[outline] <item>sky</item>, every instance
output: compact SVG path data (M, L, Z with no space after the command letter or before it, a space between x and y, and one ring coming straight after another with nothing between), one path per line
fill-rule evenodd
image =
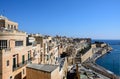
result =
M18 22L19 25L19 29L28 33L39 33L45 35L45 34L55 36L55 35L59 35L71 37L77 37L86 38L88 37L94 39L120 39L120 0L0 0L0 14L4 15L5 16L9 19L13 21Z

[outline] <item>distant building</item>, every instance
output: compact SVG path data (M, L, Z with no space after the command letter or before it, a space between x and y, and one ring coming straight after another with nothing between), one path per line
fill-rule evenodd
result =
M27 77L25 78L30 79L61 79L60 75L59 74L59 66L55 65L50 65L46 64L42 65L44 64L31 64L27 66L27 71L26 69L27 73Z

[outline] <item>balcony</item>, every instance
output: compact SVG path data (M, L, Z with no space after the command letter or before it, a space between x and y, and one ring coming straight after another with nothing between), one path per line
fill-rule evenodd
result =
M4 29L0 29L0 34L9 34L9 35L13 34L20 35L26 35L26 32L21 31L17 30L12 30Z
M10 48L3 49L6 51L4 52L11 51L11 48Z
M11 48L3 48L5 49L0 49L0 54L9 54L11 52Z
M30 59L25 61L18 64L15 64L13 67L13 71L15 71L27 65L28 64L33 63L31 61L35 60L35 58L30 58Z

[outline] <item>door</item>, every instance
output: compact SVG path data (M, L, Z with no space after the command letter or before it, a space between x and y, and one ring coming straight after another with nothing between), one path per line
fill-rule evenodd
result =
M16 58L13 58L13 68L16 68Z
M25 56L23 54L22 59L22 64L26 63L25 62Z

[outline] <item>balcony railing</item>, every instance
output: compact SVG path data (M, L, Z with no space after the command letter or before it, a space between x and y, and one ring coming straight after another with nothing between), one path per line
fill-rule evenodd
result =
M10 51L11 51L11 48L7 48L6 47L5 52Z
M30 59L20 63L13 66L13 71L15 71L23 67L28 64L32 63L33 59L34 60L36 59L32 57L31 59L30 57Z
M26 32L21 31L17 30L13 30L5 29L0 29L0 34L26 34Z
M3 54L3 52L2 51L4 50L5 53L4 54L6 54L11 51L11 48L4 48L4 49L0 49L0 53Z

